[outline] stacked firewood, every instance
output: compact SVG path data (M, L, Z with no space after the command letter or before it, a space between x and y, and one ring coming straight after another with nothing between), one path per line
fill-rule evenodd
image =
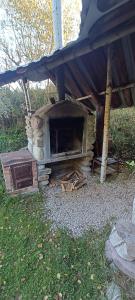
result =
M65 192L70 192L74 190L77 190L86 184L86 179L80 172L76 170L77 171L73 171L68 174L67 174L61 179L61 183L62 191Z

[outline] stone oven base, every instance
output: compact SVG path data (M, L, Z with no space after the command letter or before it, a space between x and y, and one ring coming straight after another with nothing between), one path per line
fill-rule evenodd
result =
M93 157L93 152L90 153L90 154L80 158L76 157L77 158L71 159L71 158L66 160L66 159L60 161L60 158L58 161L47 163L43 162L37 162L38 166L38 178L39 186L42 187L43 187L49 184L50 177L52 176L57 179L62 176L72 171L76 170L80 171L83 175L83 176L87 178L91 173L91 160Z

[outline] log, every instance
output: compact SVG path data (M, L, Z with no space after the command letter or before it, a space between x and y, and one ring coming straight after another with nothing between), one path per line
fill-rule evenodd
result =
M62 178L61 183L62 191L66 192L70 192L74 190L76 190L80 188L87 183L86 180L80 172L76 170L77 171L73 171L68 174L67 174Z
M112 53L111 49L111 45L108 46L107 61L107 75L106 92L105 108L104 123L104 127L103 144L102 156L101 173L100 182L102 183L105 181L106 177L107 164L108 152L108 148L109 132L110 114L111 101L112 93L112 74L111 59Z

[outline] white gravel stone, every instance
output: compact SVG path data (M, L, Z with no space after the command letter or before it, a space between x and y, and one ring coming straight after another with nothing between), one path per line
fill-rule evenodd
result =
M112 282L107 291L107 299L110 300L122 300L121 296L121 292L119 287L113 282Z
M99 183L99 176L90 176L88 180L88 185L87 185L76 191L66 193L62 192L60 186L52 187L47 187L45 190L45 211L47 210L47 214L49 219L53 221L53 228L57 227L66 228L75 236L79 236L92 227L96 229L101 229L107 222L111 222L113 224L115 220L124 218L127 220L131 220L132 210L132 205L135 193L135 177L133 176L128 179L124 177L124 174L119 174L117 177L112 179L103 184Z

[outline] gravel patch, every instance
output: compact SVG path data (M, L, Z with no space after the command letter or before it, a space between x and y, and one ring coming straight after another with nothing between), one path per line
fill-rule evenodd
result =
M104 225L108 222L113 222L119 219L123 218L127 219L131 219L132 209L133 200L135 196L135 177L131 176L125 179L124 174L120 174L115 178L111 179L111 181L108 181L102 185L99 182L99 177L95 176L90 176L88 180L88 184L82 188L77 191L69 192L66 193L61 191L60 185L53 187L47 187L44 193L45 195L45 211L47 211L47 215L50 220L53 221L53 228L59 227L62 228L67 228L74 236L78 236L82 235L85 231L91 228L98 229L102 229Z

